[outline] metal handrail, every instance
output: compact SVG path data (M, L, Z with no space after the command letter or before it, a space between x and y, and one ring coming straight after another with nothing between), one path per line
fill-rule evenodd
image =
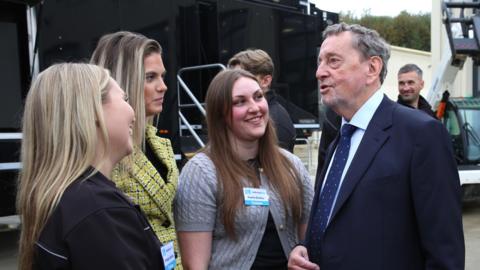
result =
M183 90L184 90L194 103L195 105L200 111L203 115L204 116L206 116L206 112L202 105L201 104L180 76L181 75L177 75L177 79L179 84L181 85ZM180 103L180 95L178 95L179 104L178 105L180 109L183 104ZM179 92L178 94L180 94Z
M187 125L187 127L197 142L201 147L204 147L205 145L204 143L193 128L192 127L191 125L181 112L179 112L179 115L181 120L186 127Z
M206 69L216 67L221 69L224 70L227 68L222 64L220 63L213 63L215 64L210 64L194 66L181 68L178 72L178 75L180 75L185 72L188 71Z
M8 162L4 163L0 163L0 171L13 170L19 170L23 167L22 166L20 162Z
M0 140L21 140L22 138L22 133L0 133Z
M0 163L0 171L15 170L20 170L21 168L21 163L19 162L4 162ZM0 133L0 141L10 141L21 140L22 138L22 133Z
M9 231L18 230L21 224L20 216L18 215L13 215L11 216L0 216L0 232L4 232Z
M308 158L307 162L307 166L306 166L308 171L310 171L310 168L312 164L312 153L311 145L309 140L305 138L296 138L296 142L304 142L306 144L307 148L307 158Z
M320 124L316 123L312 124L294 124L294 128L297 129L320 129Z
M197 107L196 104L183 104L179 105L182 106L179 108L192 108ZM205 106L205 103L199 103L203 106Z
M178 101L179 123L180 128L184 124L188 129L197 142L201 147L204 147L204 143L198 135L196 131L192 127L180 110L188 105L188 107L194 106L201 112L203 116L206 116L206 112L203 106L195 96L185 82L181 77L184 72L198 70L214 68L218 68L225 71L226 67L222 64L216 63L214 64L200 65L196 66L186 67L180 69L177 74L177 91ZM181 89L185 92L193 102L193 104L183 104L181 101ZM182 137L182 128L179 129L180 135Z

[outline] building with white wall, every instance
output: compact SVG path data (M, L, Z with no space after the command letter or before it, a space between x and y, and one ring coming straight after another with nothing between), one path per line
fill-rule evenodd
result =
M424 72L423 77L425 84L424 88L421 93L426 98L440 64L444 50L450 50L446 33L445 27L442 20L441 0L432 0L431 25L431 52L427 52L394 46L391 47L391 57L388 66L388 73L383 86L384 91L392 100L396 100L398 94L397 77L397 73L400 67L408 63L413 63L418 65ZM474 87L473 66L471 59L468 59L465 63L462 70L458 71L454 84L450 86L444 85L441 89L448 89L452 97L465 97L472 96Z
M383 84L383 89L385 93L389 98L393 100L397 100L398 92L398 88L397 75L398 71L403 65L412 63L418 65L423 71L423 79L425 83L424 88L421 93L425 97L430 86L432 80L431 75L432 77L431 53L423 51L410 49L396 46L391 46L391 56L388 65L388 71L387 76Z

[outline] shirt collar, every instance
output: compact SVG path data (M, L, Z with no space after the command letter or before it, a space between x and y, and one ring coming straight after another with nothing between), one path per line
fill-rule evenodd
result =
M342 116L342 125L348 123L355 126L360 129L365 130L367 127L375 112L379 106L383 99L383 92L381 88L375 92L360 108L354 115L350 121L350 122L346 121Z

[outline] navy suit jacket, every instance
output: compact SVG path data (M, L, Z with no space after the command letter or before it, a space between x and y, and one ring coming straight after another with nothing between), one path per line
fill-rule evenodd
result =
M384 97L368 126L343 181L330 221L322 239L310 239L310 227L319 225L311 223L318 201L319 193L325 173L339 138L330 146L322 173L316 175L318 183L312 207L306 239L306 247L310 241L321 241L321 257L309 259L320 265L321 270L370 270L383 269L394 270L437 269L464 269L464 242L461 209L461 189L457 170L448 133L440 122L423 113L398 104Z

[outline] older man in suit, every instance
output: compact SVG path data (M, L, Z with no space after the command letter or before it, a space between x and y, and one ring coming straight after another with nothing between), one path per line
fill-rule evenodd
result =
M318 177L318 185L313 203L305 242L295 248L290 254L289 269L349 270L353 269L366 270L464 269L464 242L462 224L460 183L447 132L440 122L426 115L391 101L382 93L381 86L386 75L389 56L389 45L374 31L360 26L341 23L327 27L324 33L324 41L320 50L316 75L323 102L342 117L341 133L327 151L326 165Z

